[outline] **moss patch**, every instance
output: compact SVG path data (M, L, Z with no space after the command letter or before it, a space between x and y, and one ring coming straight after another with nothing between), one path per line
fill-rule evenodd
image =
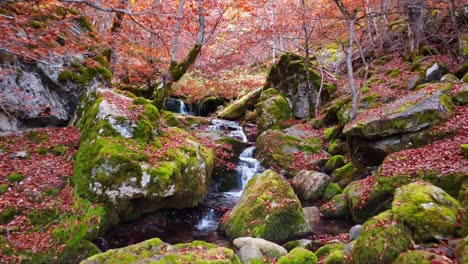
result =
M313 264L317 263L317 258L314 253L308 250L301 248L295 248L290 252L286 255L279 258L277 263L280 264Z

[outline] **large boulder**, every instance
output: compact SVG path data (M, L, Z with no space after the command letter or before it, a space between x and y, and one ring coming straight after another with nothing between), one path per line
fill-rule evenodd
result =
M386 211L374 217L365 223L357 240L352 250L352 256L355 263L359 264L363 263L368 264L381 264L392 263L398 256L402 252L408 250L411 245L412 238L410 229L396 221L391 211Z
M259 88L243 96L235 101L227 107L221 111L218 115L219 118L230 120L235 120L239 119L245 115L246 111L254 109L260 97L261 92L263 88Z
M292 108L294 116L300 118L305 118L313 115L316 99L320 86L321 76L310 67L307 69L304 58L298 55L290 53L284 53L276 64L272 66L268 74L265 87L269 88L270 87L275 88L289 98L292 103ZM329 95L328 89L323 89L322 94L322 102L326 101ZM307 77L309 76L310 90L308 86ZM326 85L326 88L330 87Z
M292 114L287 99L276 90L272 88L262 91L259 102L256 106L257 116L258 114L257 125L257 130L259 134L269 129L276 128L282 128L285 121L291 118Z
M212 151L204 147L183 130L171 128L155 133L158 126L158 111L150 102L142 98L133 99L104 88L96 87L87 93L84 97L78 108L74 121L76 126L82 133L81 145L76 157L76 163L73 176L77 193L82 196L92 198L104 203L122 220L138 217L142 214L154 211L161 208L181 208L194 206L203 199L207 193L214 161L214 155Z
M209 263L226 264L241 264L240 260L231 249L220 247L201 241L195 241L191 243L170 245L157 238L153 238L140 243L122 248L109 250L104 253L98 254L82 261L80 264L93 264L120 263L124 264L137 263L188 263L211 264Z
M261 134L257 139L257 157L264 167L271 167L279 171L285 171L287 175L292 177L301 170L317 170L328 160L329 155L321 149L320 137L312 135L305 137L299 137L294 135L288 130L278 131L280 130L268 130Z
M222 227L227 235L232 238L242 237L247 236L263 238L275 242L280 242L300 234L304 234L310 231L310 227L305 218L300 202L289 183L279 174L271 170L268 170L263 173L257 175L249 181L236 206L223 217ZM288 225L284 225L287 221Z
M303 170L298 173L292 180L292 185L299 197L303 200L313 201L321 197L323 192L325 188L330 182L330 177L323 173L315 171L307 171Z
M449 83L437 83L420 89L404 97L377 109L373 108L359 113L355 120L345 125L343 132L347 137L350 149L351 157L356 165L371 166L375 166L380 165L384 158L390 153L405 149L430 143L433 138L426 133L426 129L447 120L453 114L453 107L450 96L446 95L453 85Z
M414 237L417 241L430 241L434 239L439 239L452 236L455 234L457 222L457 215L460 208L458 201L453 198L441 189L431 184L422 181L408 184L397 189L395 193L395 197L392 206L393 215L395 220L406 225L412 229L414 233Z

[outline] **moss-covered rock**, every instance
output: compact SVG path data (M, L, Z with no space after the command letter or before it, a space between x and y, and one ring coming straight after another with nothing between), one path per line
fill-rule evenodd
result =
M433 253L428 251L418 250L412 250L401 253L398 257L393 263L404 264L430 264L434 263L445 264L450 264L454 263L451 260L444 256Z
M266 130L274 128L280 128L284 127L283 122L291 118L292 115L291 110L287 101L286 98L273 88L262 91L259 102L256 106L257 116L258 114L257 125L257 130L259 134Z
M346 164L346 161L344 156L342 155L334 155L336 156L331 157L326 163L324 167L325 172L330 173Z
M227 107L221 111L218 115L219 118L230 120L235 120L239 119L245 115L248 110L252 111L257 103L261 93L262 89L263 88L259 88L243 96L235 101Z
M359 174L359 171L351 162L346 164L345 165L334 170L331 176L332 181L336 183L341 187L343 188L353 181Z
M278 264L313 264L317 263L317 258L314 253L306 249L302 248L296 248L292 250L288 254L278 259Z
M333 197L330 201L322 205L319 209L320 213L323 218L336 219L343 218L347 218L351 215L349 215L348 203L348 199L347 195L343 194L338 194Z
M460 264L461 263L468 263L468 236L466 236L458 242L454 252L456 257Z
M417 131L447 119L452 114L452 104L448 97L445 93L451 88L451 84L442 83L438 84L434 84L436 92L429 92L426 90L417 91L401 99L399 99L385 106L380 110L378 115L374 114L363 114L357 117L357 121L347 124L342 132L348 136L354 136L362 138L372 139L380 137L384 137L396 134L412 132Z
M323 165L328 158L328 154L321 150L321 145L319 137L300 138L290 135L285 132L276 130L268 130L260 135L257 139L257 157L265 167L272 167L278 170L285 170L289 176L293 176L303 169L312 169L319 165ZM298 157L302 158L307 162L298 162Z
M460 211L462 218L461 227L458 231L459 234L463 237L464 237L468 236L468 183L466 180L462 185L458 196L458 200L461 208L461 213Z
M7 180L14 183L15 182L21 182L23 180L24 176L20 173L16 172L14 172L12 173L7 176Z
M342 264L346 263L346 259L343 250L347 244L339 242L333 242L335 241L331 242L330 242L318 249L315 253L318 258L321 259L321 263L330 264Z
M415 239L418 241L427 241L453 236L455 233L457 221L457 214L460 207L459 203L453 198L441 189L431 184L424 182L415 182L398 188L395 193L395 197L392 205L392 209L395 220L408 226L413 230Z
M140 102L106 89L96 89L89 92L84 98L77 111L75 123L82 133L81 145L76 157L76 163L73 175L77 193L81 196L104 202L109 208L123 219L127 219L162 208L179 208L195 206L206 195L214 162L214 155L212 151L205 148L183 130L172 128L158 135L156 131L159 116L156 108L148 102Z
M9 185L5 183L6 184L0 184L0 195L1 195L7 192L9 187Z
M343 141L339 139L335 139L331 141L326 151L332 155L344 154L345 152L345 145Z
M267 78L265 88L273 87L289 98L292 102L292 108L294 116L301 118L305 118L314 113L315 102L320 86L321 76L310 67L307 69L304 58L298 55L290 53L285 53L280 58L278 62L270 68ZM322 102L326 102L329 96L329 92L327 88L332 86L325 84L325 89L323 90L321 98ZM310 92L308 88L307 77L309 75L309 82L311 87Z
M322 195L322 199L325 201L329 201L330 200L335 196L342 193L342 190L338 184L334 183L329 183L324 190Z
M310 228L304 216L300 202L289 183L281 176L274 171L268 170L263 173L256 176L250 180L241 196L237 205L224 217L225 221L221 223L226 234L232 238L247 236L263 238L275 242L280 242L297 235L309 232ZM289 225L283 225L286 221Z
M195 241L191 243L170 245L157 238L154 238L137 244L122 248L110 250L104 253L98 254L80 262L82 264L94 264L117 263L122 264L129 263L172 263L176 264L181 263L189 263L208 264L212 263L221 264L240 264L240 260L231 249L220 247L201 241Z
M411 246L411 233L409 229L395 220L391 211L386 211L374 217L363 225L360 235L356 241L352 251L352 256L355 263L359 264L363 263L368 264L377 264L392 263L398 256L402 252L406 251Z

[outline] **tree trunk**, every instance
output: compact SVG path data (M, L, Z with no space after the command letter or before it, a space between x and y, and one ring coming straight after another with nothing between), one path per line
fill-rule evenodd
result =
M355 38L354 19L348 19L349 31L349 39L347 53L347 61L346 59L348 78L350 89L352 96L352 109L350 113L350 118L352 121L355 117L357 113L358 107L358 93L356 90L354 82L354 76L352 63L353 47L353 41Z
M405 1L404 6L405 7L408 21L408 32L410 51L412 54L417 52L421 41L423 36L424 24L424 12L425 0L416 0L418 1L407 0L408 2Z
M183 14L184 0L179 0L178 14L178 18L175 27L174 39L171 58L171 63L173 62L177 62L177 54L179 46L179 38L182 21Z

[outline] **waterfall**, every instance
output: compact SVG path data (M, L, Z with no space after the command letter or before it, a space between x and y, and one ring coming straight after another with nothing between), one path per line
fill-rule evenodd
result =
M203 213L203 215L201 219L199 220L197 225L195 226L196 230L201 231L209 231L216 230L219 222L215 219L215 210L211 208L209 208L207 212Z
M212 120L211 121L212 125L211 125L207 128L212 131L222 131L227 132L225 136L239 140L243 142L248 142L247 137L244 132L242 126L240 126L237 122L218 119L214 119Z
M180 105L179 106L179 113L183 115L187 115L188 113L186 109L186 105L185 104L182 100L178 100Z
M238 175L239 183L241 191L240 190L239 194L243 191L249 180L262 171L262 168L260 163L254 156L255 147L249 147L243 151L240 155L240 160L236 168Z

